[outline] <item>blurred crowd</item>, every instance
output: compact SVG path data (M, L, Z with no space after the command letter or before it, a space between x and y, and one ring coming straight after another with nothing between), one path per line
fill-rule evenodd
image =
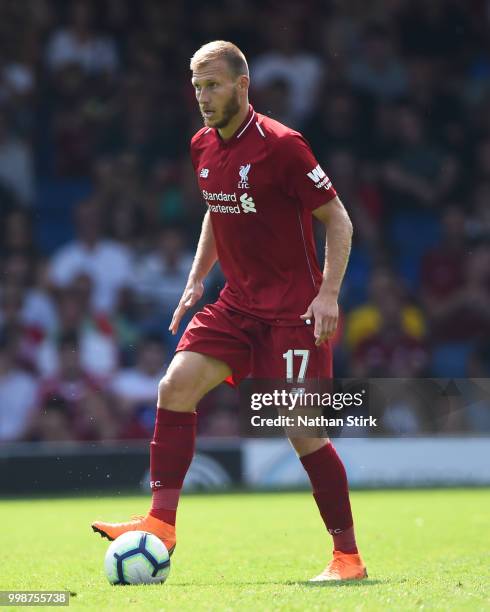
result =
M140 1L122 0L1 0L0 17L0 440L81 440L149 438L152 434L157 385L171 358L178 338L168 334L169 322L187 279L205 208L199 196L188 153L189 138L202 125L190 83L189 58L202 43L221 37L236 42L248 56L252 78L251 100L255 108L303 132L336 187L354 223L354 245L341 296L341 321L335 341L335 376L390 377L490 377L490 2L486 0L301 0ZM226 386L202 402L201 435L237 435L236 396ZM490 430L488 405L459 419L458 431ZM209 277L201 304L215 300L224 283L218 265ZM320 260L325 234L316 226Z

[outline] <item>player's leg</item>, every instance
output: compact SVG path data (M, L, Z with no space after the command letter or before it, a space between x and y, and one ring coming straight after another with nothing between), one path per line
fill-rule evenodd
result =
M319 576L311 580L315 581L354 579L361 579L367 577L367 572L356 545L354 526L349 496L349 488L345 468L333 445L328 438L289 437L289 439L309 477L312 487L313 495L326 528L333 538L334 555L333 559Z
M322 580L362 578L367 575L356 545L347 478L344 466L329 438L315 438L290 434L290 439L311 482L314 497L326 528L333 538L334 552L334 559L322 574L314 580ZM287 368L291 369L291 358L288 364L288 354L292 356L293 377L298 376L299 370L303 370L303 376L308 379L332 378L332 360L331 349L328 342L316 347L312 326L272 327L260 340L261 346L254 351L253 376L285 380ZM290 370L286 376L291 376Z
M175 527L177 506L184 480L194 455L197 419L196 406L202 397L228 377L231 373L230 367L222 361L210 356L190 351L182 351L176 353L165 375L159 385L157 410L154 434L150 447L150 482L152 493L152 504L149 515L153 518Z
M159 383L157 408L177 412L195 412L196 405L205 394L222 382L233 372L227 363L206 354L186 350L175 353L165 375Z
M315 452L324 446L329 442L329 438L318 438L300 437L290 436L289 439L290 442L297 454L299 458L303 457Z
M344 466L333 445L328 438L290 437L290 441L310 479L315 500L327 530L332 536L334 549L349 554L354 554L358 553L354 532L353 521L350 503L347 478Z
M162 539L170 551L175 545L175 521L177 506L184 479L193 457L196 431L196 405L207 392L226 379L236 384L247 374L250 368L250 349L247 338L241 329L240 317L209 304L191 320L179 343L176 353L158 388L158 404L154 434L150 449L150 472L152 495L152 506L147 515L124 523L107 523L98 521L92 524L93 529L109 539L113 539L129 530L141 530L153 533Z
M175 528L176 511L182 486L194 454L197 416L195 409L198 402L207 392L219 384L232 373L228 364L207 355L182 350L175 355L165 375L160 382L158 390L158 405L153 439L150 446L150 481L152 493L152 506L148 514L123 523L109 523L97 521L92 524L93 530L111 540L128 531L136 530L147 531L158 536L172 553L176 543Z

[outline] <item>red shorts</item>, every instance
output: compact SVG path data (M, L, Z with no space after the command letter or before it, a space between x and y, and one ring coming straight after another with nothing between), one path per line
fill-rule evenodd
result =
M247 376L263 379L285 379L291 376L296 379L303 367L303 379L332 378L332 357L331 344L327 341L316 347L313 325L302 324L292 327L274 326L215 304L207 304L203 310L197 313L189 323L177 346L176 351L187 350L211 356L226 363L233 372L225 381L235 387Z

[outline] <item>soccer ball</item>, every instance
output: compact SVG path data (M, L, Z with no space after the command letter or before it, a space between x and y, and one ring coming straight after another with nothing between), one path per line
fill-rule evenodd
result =
M142 531L131 531L123 534L111 543L105 556L105 572L110 583L116 585L126 585L164 583L170 571L170 558L167 549L161 540L153 534Z

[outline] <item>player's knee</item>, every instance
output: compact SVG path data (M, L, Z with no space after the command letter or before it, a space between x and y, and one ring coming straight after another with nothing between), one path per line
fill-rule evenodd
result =
M178 371L168 372L160 381L158 387L158 406L169 410L182 411L191 411L195 409L195 399L192 392L192 387Z
M164 400L168 399L171 394L171 386L172 386L168 377L164 376L159 382L158 387L158 396L159 400Z

